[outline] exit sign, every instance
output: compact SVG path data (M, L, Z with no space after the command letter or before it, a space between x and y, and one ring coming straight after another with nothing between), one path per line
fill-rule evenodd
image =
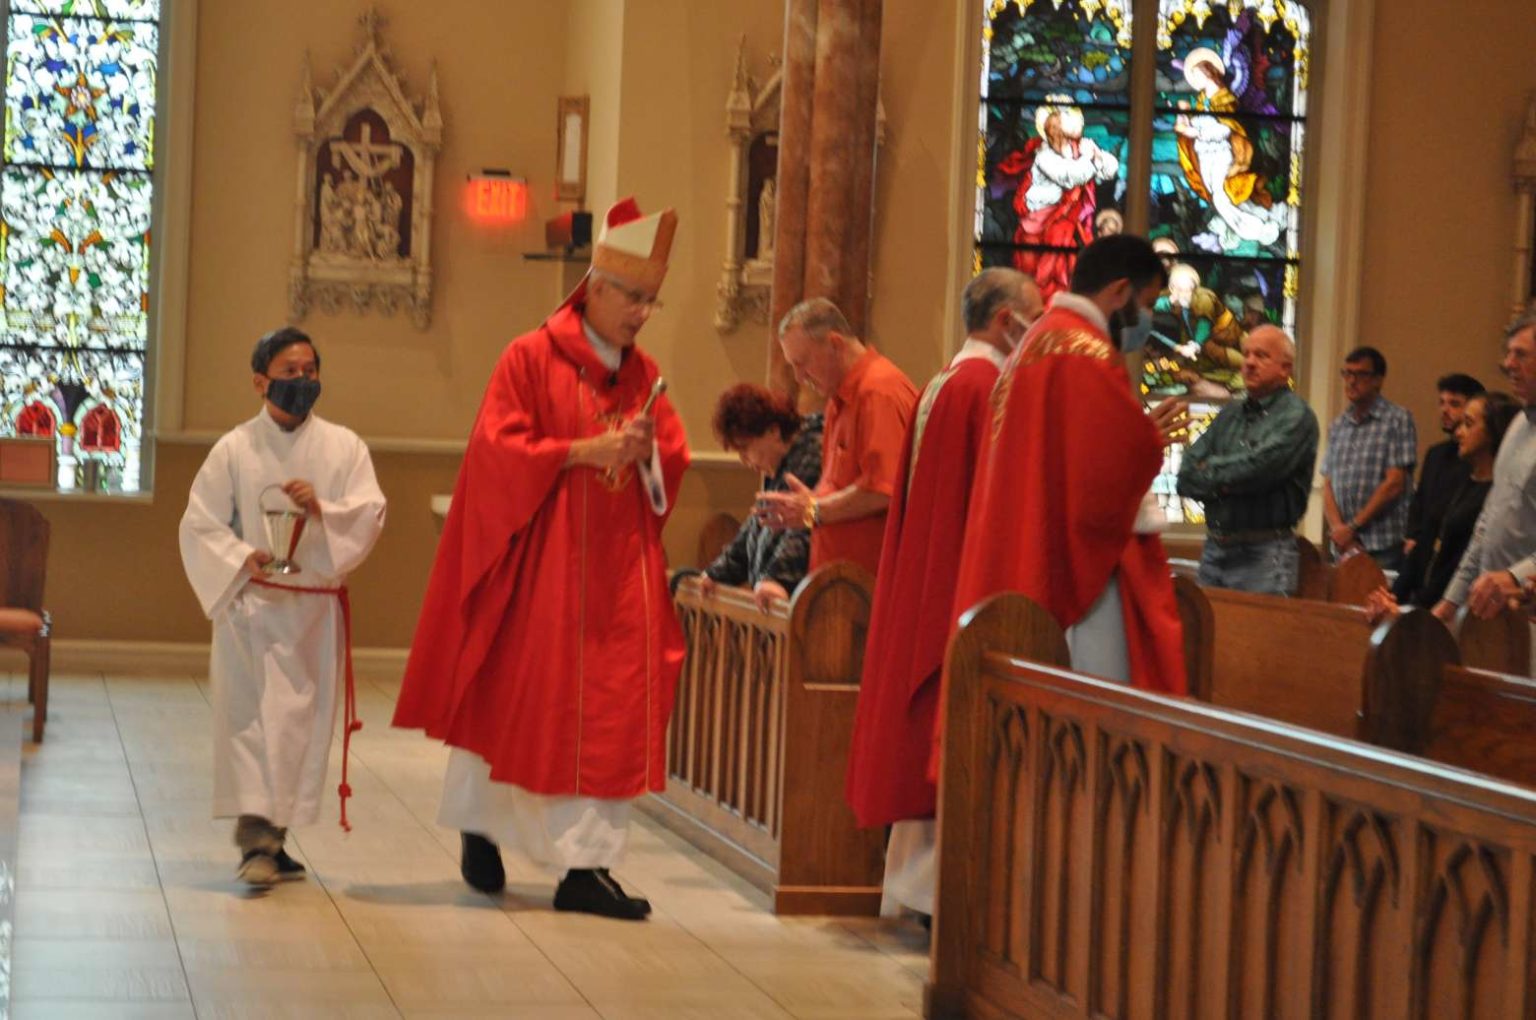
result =
M527 184L524 178L493 172L469 176L466 206L471 218L475 221L490 224L508 224L523 221L527 210Z

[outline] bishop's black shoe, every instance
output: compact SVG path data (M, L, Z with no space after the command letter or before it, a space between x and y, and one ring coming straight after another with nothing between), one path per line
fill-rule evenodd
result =
M306 866L288 855L285 849L281 849L273 856L276 866L278 881L298 881L307 878L307 871Z
M554 899L554 908L559 911L583 912L621 920L643 920L650 912L650 904L642 899L629 897L605 869L570 869L558 887Z
M631 903L635 905L646 917L653 911L649 900L641 897L627 896ZM616 888L623 892L622 888L616 880L612 878L609 868L595 869Z
M504 890L506 880L504 868L497 844L476 833L462 832L461 837L462 841L461 862L461 875L467 884L479 891L490 895Z

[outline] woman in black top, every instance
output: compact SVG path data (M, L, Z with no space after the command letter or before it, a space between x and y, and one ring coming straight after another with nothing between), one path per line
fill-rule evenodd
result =
M786 479L791 475L813 489L821 475L823 423L821 415L800 416L789 398L752 384L740 384L724 392L717 404L712 424L716 436L727 451L736 453L743 463L767 478L764 488L769 491L790 491ZM808 571L810 532L803 530L774 531L767 528L750 512L733 540L705 570L700 589L708 597L719 584L750 588L760 608L766 610L774 598L787 599Z
M1470 466L1470 476L1450 500L1421 583L1415 586L1405 585L1391 592L1381 587L1369 597L1366 608L1373 621L1398 614L1400 605L1430 608L1438 603L1451 580L1470 541L1485 500L1491 487L1494 459L1505 432L1520 410L1520 404L1506 393L1490 392L1472 398L1466 405L1462 421L1455 431L1459 458Z

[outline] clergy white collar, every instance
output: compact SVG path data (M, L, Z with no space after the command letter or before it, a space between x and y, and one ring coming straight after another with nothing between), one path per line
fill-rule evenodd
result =
M600 336L592 326L583 317L582 324L584 333L601 363L611 372L619 370L622 359L622 348L610 343Z
M989 342L973 337L968 337L950 363L951 369L966 361L982 359L989 360L1001 370L1008 355Z
M1100 308L1089 299L1081 295L1063 291L1054 295L1051 300L1051 307L1066 310L1077 314L1091 322L1107 335L1110 331L1108 320Z

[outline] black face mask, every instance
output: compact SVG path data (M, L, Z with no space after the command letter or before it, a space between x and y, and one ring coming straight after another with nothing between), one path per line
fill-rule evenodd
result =
M321 384L318 379L299 378L271 379L266 394L266 399L285 413L300 418L307 417L321 393Z

